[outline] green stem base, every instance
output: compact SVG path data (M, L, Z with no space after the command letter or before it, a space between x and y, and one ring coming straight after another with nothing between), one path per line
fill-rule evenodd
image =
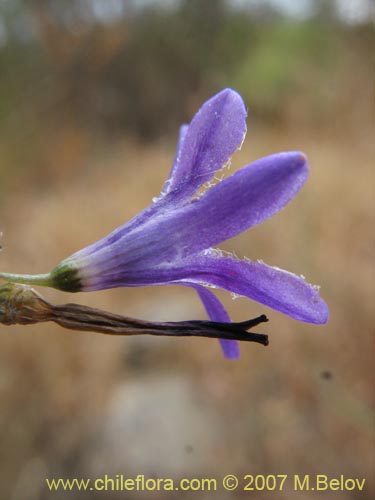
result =
M24 274L0 273L0 278L12 283L17 283L31 285L37 285L42 286L53 287L53 280L50 273L33 275Z

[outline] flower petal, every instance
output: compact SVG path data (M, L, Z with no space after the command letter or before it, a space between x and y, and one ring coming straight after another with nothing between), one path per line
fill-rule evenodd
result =
M187 249L190 254L218 244L266 220L282 209L297 193L307 179L309 170L305 155L300 152L284 152L262 158L243 168L210 189L199 199L175 214L168 222L168 231L165 235L169 240L169 245L179 242L182 247L182 239L189 244Z
M301 277L287 271L258 262L235 259L235 257L218 255L216 250L210 250L202 254L196 255L174 264L141 271L118 272L111 275L99 277L97 284L94 278L91 282L91 288L87 282L88 289L92 290L120 286L143 286L169 284L211 285L247 297L301 321L317 324L325 324L328 320L329 312L326 303L319 296L318 288L308 283Z
M217 297L206 288L200 285L196 284L187 283L187 286L193 287L197 292L205 308L208 315L212 321L225 322L231 322L230 317ZM223 351L226 358L231 359L238 359L240 356L239 342L235 340L219 339Z
M217 251L212 250L213 255L199 255L186 260L184 264L176 267L169 272L169 279L178 278L188 281L204 283L247 297L301 321L317 324L324 324L328 321L329 313L326 303L320 298L318 288L306 282L303 278L284 270L267 265L262 262L254 262L246 260L240 260L230 256L223 256L215 255Z
M246 133L246 119L247 113L241 96L231 89L225 89L204 103L193 119L189 126L180 130L180 136L178 148L170 176L163 190L162 195L170 194L174 200L183 200L194 194L203 184L212 179L216 171L224 167L232 155L241 145Z
M141 225L160 211L164 212L174 209L175 205L194 194L198 188L213 177L216 171L222 168L228 161L230 157L241 145L246 133L246 110L241 96L236 92L230 89L225 89L204 103L200 110L195 115L190 125L181 125L175 158L169 177L165 183L160 196L153 204L146 208L125 224L117 228L105 237L75 254L75 258L90 255L118 241Z
M129 253L136 247L137 257L142 252L143 263L165 262L188 256L220 243L240 233L272 216L284 207L297 193L307 178L309 170L305 155L299 152L285 152L262 158L243 168L210 189L201 197L163 217L155 217L136 234L132 234L131 241L127 244Z
M176 151L174 161L170 172L162 190L161 196L165 196L171 189L172 184L173 186L173 181L178 175L177 171L179 167L181 160L181 153L182 145L186 136L189 126L188 124L183 124L180 128Z
M110 278L117 282L122 275L123 283L111 286L133 286L126 279L127 275L131 283L134 277L165 264L181 260L232 237L270 217L282 208L294 197L305 181L308 175L308 167L305 156L298 152L287 152L266 157L256 161L227 178L206 192L202 197L183 206L174 208L166 203L164 207L153 213L151 217L114 241L111 234L93 246L101 244L101 247L90 254L89 258L82 251L66 260L74 266L78 267L82 278L93 278L96 274L99 280L94 284L99 290L105 282L107 288L111 287Z
M95 242L91 245L81 250L75 254L76 257L80 256L81 257L90 255L114 243L141 225L154 215L160 210L174 209L170 200L165 200L164 197L169 190L169 187L171 180L174 176L179 164L179 160L181 153L181 148L189 126L185 124L180 127L179 135L174 162L170 173L167 180L164 185L160 197L154 200L153 203L144 209L123 225L117 228L100 240Z

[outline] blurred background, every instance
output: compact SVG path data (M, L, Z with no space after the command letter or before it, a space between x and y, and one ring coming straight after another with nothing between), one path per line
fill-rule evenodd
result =
M45 273L65 257L101 237L148 205L159 192L172 164L179 125L188 122L206 99L228 85L240 91L249 109L247 140L232 161L231 172L257 158L282 150L298 149L307 152L311 166L311 178L298 196L280 215L222 245L224 249L292 271L319 285L332 314L326 327L302 324L249 300L218 292L234 321L267 312L271 322L257 330L270 333L270 347L243 344L240 362L225 361L217 342L204 339L113 338L87 333L71 333L51 324L22 327L0 327L0 481L2 498L34 500L96 497L93 493L48 492L44 478L114 475L160 477L221 477L226 474L314 474L366 478L366 492L320 492L320 499L374 498L374 265L373 261L374 195L374 21L371 0L206 0L0 0L0 190L1 270L10 272ZM42 289L45 298L56 303L74 301L149 320L177 320L206 318L195 292L174 286L71 295ZM293 493L290 481L282 492L256 493L258 499L313 498L314 492ZM249 494L239 491L180 494L178 498L241 498ZM142 493L104 493L96 498L140 498ZM147 497L164 498L162 491Z

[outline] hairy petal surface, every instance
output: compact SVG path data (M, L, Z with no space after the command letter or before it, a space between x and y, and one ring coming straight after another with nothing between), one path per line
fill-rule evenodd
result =
M159 198L151 205L142 211L127 223L117 228L105 237L75 254L81 257L90 255L117 242L150 219L158 213L167 213L173 210L190 198L203 184L212 179L216 171L222 168L229 160L231 156L241 145L246 134L246 119L247 113L241 96L236 92L230 89L224 89L205 103L194 117L190 125L184 125L180 127L179 137L173 166Z
M178 177L177 172L179 168L181 161L181 155L182 145L185 139L189 126L188 124L183 124L180 128L179 133L175 156L171 170L165 183L161 193L161 197L165 196L171 191L173 184L173 179Z
M174 210L167 206L159 210L144 222L115 241L109 241L112 235L108 235L108 244L103 246L106 238L102 240L100 249L91 253L89 258L81 253L71 257L79 268L82 277L90 277L99 274L103 280L110 274L117 274L118 270L131 273L136 273L180 260L224 241L267 219L280 210L294 197L305 181L308 175L308 167L305 156L298 152L286 152L262 158L243 168L210 189L200 198ZM129 286L125 280L120 286Z
M329 314L327 305L319 295L318 288L308 283L301 277L287 271L258 262L237 259L229 256L199 255L186 260L183 266L176 266L173 275L180 274L181 278L187 280L189 275L191 280L212 285L249 298L254 300L301 321L317 324L327 323Z
M188 283L186 285L193 287L197 291L209 317L212 321L225 322L231 322L230 317L222 304L214 294L206 288L200 285ZM238 359L240 356L239 342L235 340L219 339L224 355L229 359Z
M91 245L74 254L81 257L90 255L114 243L140 226L159 211L170 210L174 208L172 200L164 199L169 190L170 180L174 176L180 162L181 148L189 126L185 124L180 127L179 135L174 162L167 180L164 185L160 197L154 200L152 204L147 207L137 214L130 220L121 226L115 229L103 238L95 242Z
M196 285L210 285L247 297L301 321L317 324L325 324L328 319L328 308L324 300L320 298L318 288L308 283L301 277L278 268L267 265L262 262L254 262L246 260L240 260L233 257L215 255L212 250L212 254L199 254L167 266L161 266L136 272L125 272L121 271L86 283L87 288L92 290L120 286L140 286L159 285L176 283Z
M305 156L298 152L286 152L262 158L243 168L210 189L200 198L170 213L159 214L142 227L141 231L133 232L127 243L128 255L131 259L134 247L137 257L142 253L142 262L149 266L182 258L216 245L264 221L282 209L297 193L307 178L309 170Z
M170 176L163 190L164 195L169 194L174 201L187 199L197 191L203 184L212 179L216 171L224 167L232 155L241 145L246 133L246 120L247 112L243 101L240 95L232 89L225 89L206 101L197 113L188 127L181 127L177 152Z

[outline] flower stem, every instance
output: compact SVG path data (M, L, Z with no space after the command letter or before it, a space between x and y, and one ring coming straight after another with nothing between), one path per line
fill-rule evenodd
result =
M27 274L0 273L0 278L12 283L16 283L32 285L48 286L51 287L52 285L52 281L50 273L44 274L29 275Z

